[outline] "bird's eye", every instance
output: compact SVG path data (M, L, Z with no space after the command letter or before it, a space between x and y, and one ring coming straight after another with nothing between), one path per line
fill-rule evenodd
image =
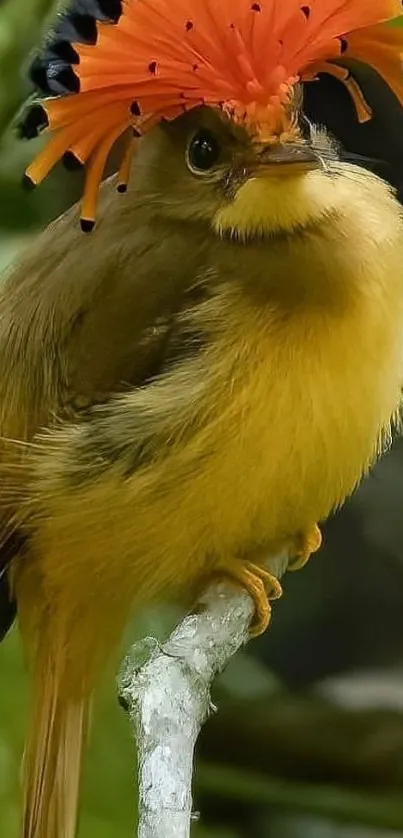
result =
M200 131L190 141L187 152L187 160L189 168L196 174L200 174L207 173L212 170L219 160L221 151L220 142L210 131Z

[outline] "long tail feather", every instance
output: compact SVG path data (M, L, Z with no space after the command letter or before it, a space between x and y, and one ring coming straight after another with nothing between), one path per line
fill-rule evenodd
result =
M89 707L89 697L83 683L80 692L72 697L66 667L61 667L60 661L64 660L63 651L50 648L42 642L36 658L34 714L24 762L25 793L22 838L74 838L76 831L82 752L87 730Z

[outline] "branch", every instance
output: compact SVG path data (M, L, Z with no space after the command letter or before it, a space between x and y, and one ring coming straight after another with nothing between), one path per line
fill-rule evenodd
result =
M226 582L212 584L199 601L196 612L185 618L162 647L152 638L133 646L124 664L119 680L119 691L121 702L129 713L137 744L139 795L139 819L138 838L188 838L192 816L192 776L194 747L201 728L211 711L210 688L215 676L221 672L234 654L248 639L248 631L254 608L248 593ZM280 579L286 569L288 557L283 554L271 560L269 570ZM151 653L144 664L144 651Z

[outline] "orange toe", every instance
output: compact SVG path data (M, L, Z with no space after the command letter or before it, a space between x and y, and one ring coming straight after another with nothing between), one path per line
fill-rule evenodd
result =
M316 523L311 528L299 536L296 542L297 551L290 561L288 569L293 571L301 568L306 564L309 559L311 554L319 550L322 543L322 536L319 528Z
M256 637L263 633L267 628L270 622L271 616L271 608L269 600L278 599L282 593L282 588L277 578L264 568L249 562L239 563L234 562L224 568L225 575L229 577L246 589L253 600L255 608L255 614L250 629L250 633L251 637Z

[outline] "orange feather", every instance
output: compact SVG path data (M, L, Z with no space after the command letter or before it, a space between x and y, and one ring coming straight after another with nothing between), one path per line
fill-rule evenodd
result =
M363 121L371 116L356 82L351 80L348 70L351 62L358 61L371 66L384 78L403 104L403 76L401 72L401 55L403 51L403 29L396 30L384 24L402 14L400 0L308 0L304 4L297 0L236 0L214 4L209 0L152 0L123 0L123 11L117 23L98 22L96 45L73 44L80 63L73 68L79 84L80 93L44 101L50 129L59 132L27 170L27 176L35 185L41 181L66 151L71 150L84 163L89 158L89 167L97 166L97 174L88 175L83 211L85 219L93 221L96 209L95 183L99 181L100 161L105 163L111 143L107 138L116 139L132 125L139 132L146 131L161 118L170 119L203 103L223 109L258 133L270 134L278 122L278 112L289 99L296 81L313 81L319 72L329 72L345 83L356 106L359 120ZM339 67L348 68L343 76Z

